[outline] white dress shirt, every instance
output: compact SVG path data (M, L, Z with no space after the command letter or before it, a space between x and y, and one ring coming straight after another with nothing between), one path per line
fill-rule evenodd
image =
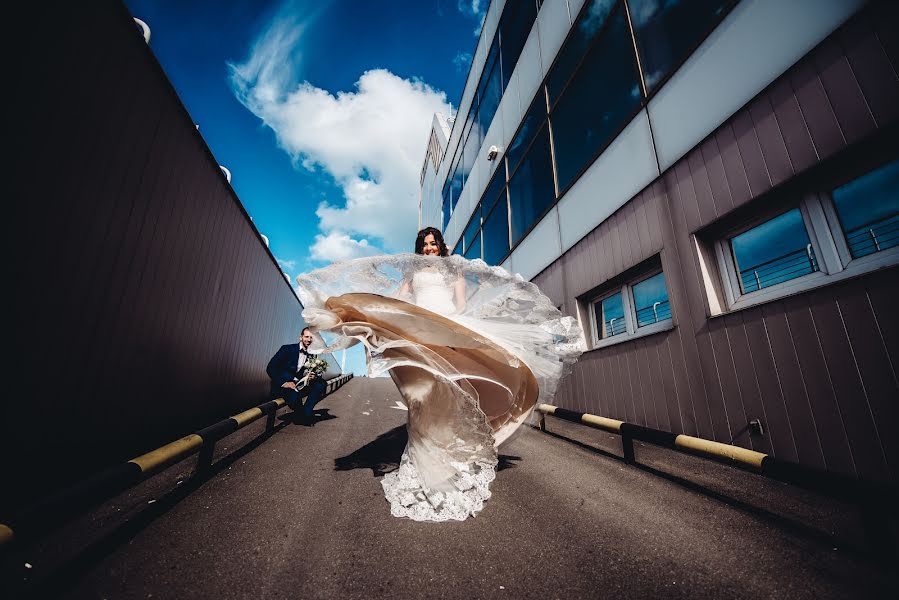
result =
M296 371L299 372L301 368L305 365L308 355L305 350L301 344L300 349Z

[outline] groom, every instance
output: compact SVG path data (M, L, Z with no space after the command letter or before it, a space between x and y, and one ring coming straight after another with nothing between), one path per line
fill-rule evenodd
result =
M302 330L299 344L283 345L269 362L266 371L271 380L271 399L282 397L294 411L296 422L308 426L314 426L313 407L325 396L326 384L322 378L311 372L306 386L298 390L294 378L299 379L305 376L307 370L305 366L307 359L316 356L308 352L308 347L314 342L311 330L307 327ZM298 409L300 399L308 390L308 395L303 405L302 416Z

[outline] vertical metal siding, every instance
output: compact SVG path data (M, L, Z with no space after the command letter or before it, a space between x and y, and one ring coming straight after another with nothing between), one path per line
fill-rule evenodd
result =
M673 313L674 330L587 352L575 368L565 401L568 407L749 447L788 460L872 480L896 480L899 475L899 379L899 317L892 307L899 296L899 277L893 268L715 318L710 318L691 234L813 166L899 120L898 38L894 11L877 2L843 26L662 175L535 278L557 303L562 295L569 315L575 312L575 299L660 251ZM745 424L755 417L766 423L766 436L750 438Z
M99 467L149 449L265 399L268 389L265 364L281 344L294 342L302 325L300 304L242 208L190 118L123 6L113 1L87 4L61 3L53 13L30 14L42 32L23 44L20 86L26 98L15 108L10 140L18 151L12 174L13 310L14 383L4 407L2 473L7 484L0 509L5 510Z

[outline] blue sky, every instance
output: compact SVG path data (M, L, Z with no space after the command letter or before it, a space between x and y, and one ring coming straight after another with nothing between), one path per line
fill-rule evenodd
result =
M291 281L300 273L344 258L411 250L417 226L418 181L433 113L455 111L488 0L409 0L394 2L371 0L299 1L219 0L213 1L125 0L131 13L149 24L152 34L150 46L218 161L232 172L234 189Z

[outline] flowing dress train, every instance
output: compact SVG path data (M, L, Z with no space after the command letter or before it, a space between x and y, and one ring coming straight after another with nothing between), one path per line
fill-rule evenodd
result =
M359 343L365 344L370 377L390 373L408 407L408 442L397 470L381 479L393 515L421 521L462 520L479 512L490 495L489 484L495 477L497 446L511 436L539 402L548 402L582 350L581 331L573 317L564 317L534 285L500 268L454 256L443 258L404 254L343 261L297 278L306 322L320 331L330 343L321 351L330 352Z

